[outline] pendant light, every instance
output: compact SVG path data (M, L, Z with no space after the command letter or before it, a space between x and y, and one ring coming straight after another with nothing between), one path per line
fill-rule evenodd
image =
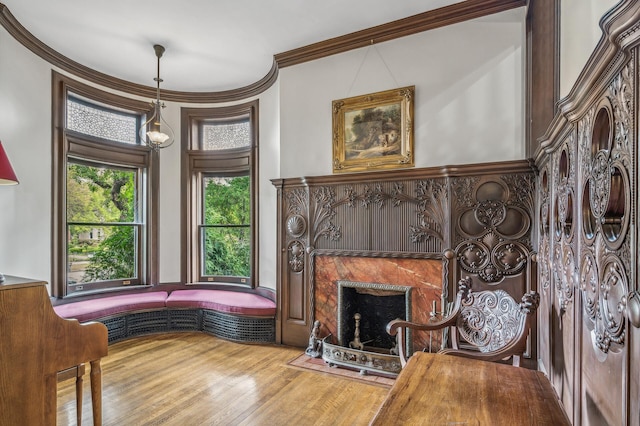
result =
M151 102L153 108L153 112L151 116L142 126L140 130L140 136L142 143L157 151L162 148L166 148L172 145L174 141L174 132L162 116L162 110L165 106L160 99L160 84L163 80L160 77L160 59L165 51L165 47L157 44L153 46L157 59L157 77L153 79L157 82L156 100Z

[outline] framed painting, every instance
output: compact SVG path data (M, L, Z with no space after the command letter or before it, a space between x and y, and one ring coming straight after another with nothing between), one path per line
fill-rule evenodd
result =
M401 88L333 101L333 172L337 173L414 167L413 147L413 111L415 86Z

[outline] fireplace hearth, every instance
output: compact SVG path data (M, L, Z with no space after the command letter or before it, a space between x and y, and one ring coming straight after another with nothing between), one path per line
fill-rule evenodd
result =
M337 345L325 338L323 345L323 359L330 364L358 369L364 374L368 372L396 375L399 371L400 363L395 346L395 340L386 331L386 325L391 321L398 318L411 321L411 293L412 287L388 284L368 283L341 280L337 281L338 291L337 321L338 327ZM406 352L411 346L411 336L409 336Z

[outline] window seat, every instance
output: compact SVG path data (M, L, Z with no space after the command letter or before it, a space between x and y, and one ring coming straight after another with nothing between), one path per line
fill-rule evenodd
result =
M110 343L131 337L152 333L182 331L200 331L233 341L256 343L271 343L275 341L275 320L276 304L266 297L251 293L220 290L196 289L188 290L160 291L111 296L90 300L69 303L55 306L54 310L60 317L76 319L81 322L94 321L101 322L107 326Z
M266 298L256 294L221 290L175 290L166 298L166 306L169 308L199 308L235 314L254 316L271 316L275 317L276 310L276 306L274 302Z
M159 309L165 309L168 292L160 291L162 292L152 292L112 296L95 299L76 302L59 305L54 307L55 313L62 317L69 319L71 318L76 319L80 322L86 322L130 312Z

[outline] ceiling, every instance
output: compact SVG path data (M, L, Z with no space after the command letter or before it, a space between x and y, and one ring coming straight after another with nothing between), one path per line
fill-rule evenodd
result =
M155 86L156 60L153 44L162 44L166 49L161 64L162 89L192 92L212 92L236 89L255 83L267 75L277 54L463 1L459 0L405 0L393 2L388 0L332 0L314 1L288 0L195 0L186 1L164 0L112 0L108 1L86 0L3 0L11 14L40 41L71 60L107 75L142 85Z

